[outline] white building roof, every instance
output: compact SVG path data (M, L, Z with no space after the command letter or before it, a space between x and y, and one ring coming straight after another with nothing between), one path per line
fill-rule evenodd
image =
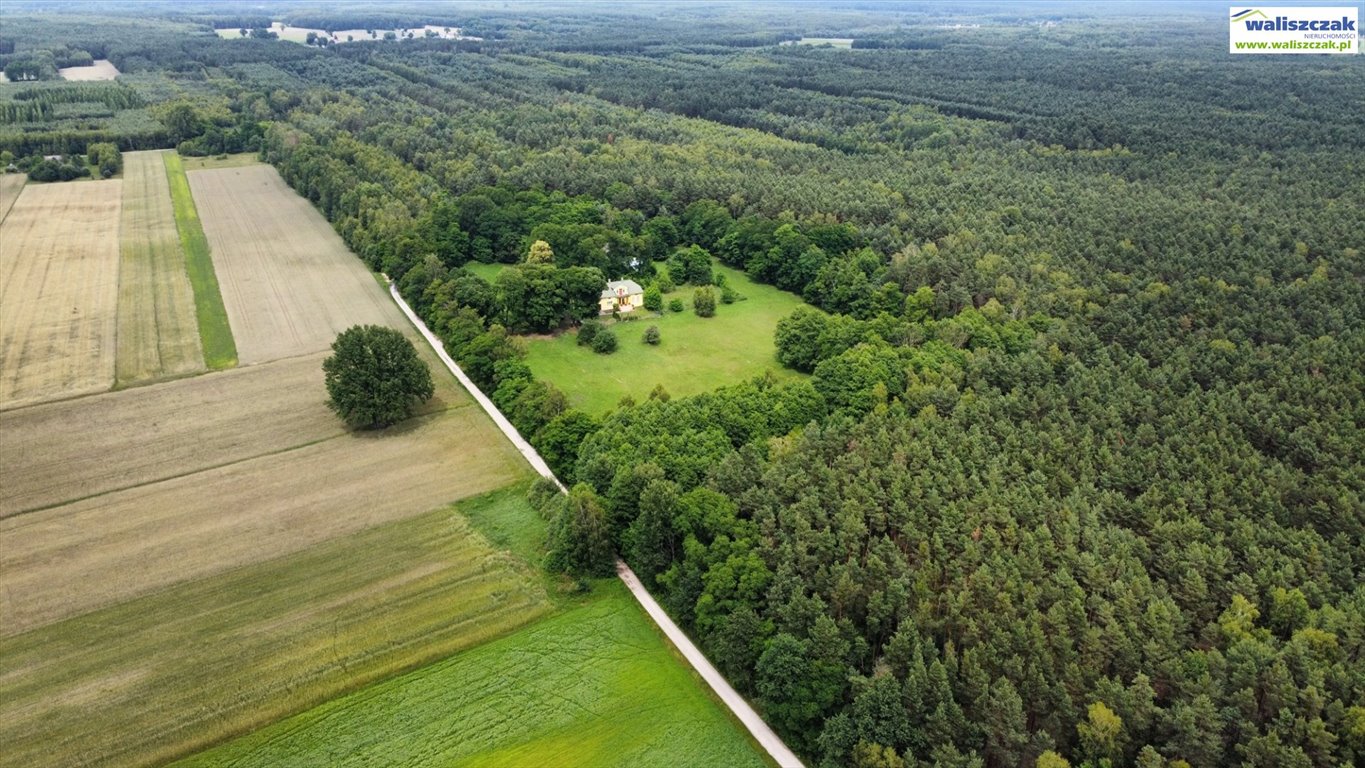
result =
M609 281L606 288L601 295L602 299L626 296L638 295L644 293L643 289L639 284L632 280L619 280L617 281Z

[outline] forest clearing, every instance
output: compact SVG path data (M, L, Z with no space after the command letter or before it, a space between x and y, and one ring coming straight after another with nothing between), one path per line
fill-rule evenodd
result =
M108 81L114 80L120 73L113 63L106 59L98 59L88 66L78 66L59 68L58 73L62 79L75 82Z
M565 391L571 405L598 416L616 406L625 396L643 402L656 386L663 386L672 397L695 395L725 384L735 384L769 372L777 382L795 380L803 377L777 362L772 334L779 320L804 304L798 296L753 281L742 272L716 263L712 270L744 298L731 304L718 304L714 318L699 317L691 307L694 285L683 286L663 295L665 309L659 316L642 308L605 325L619 336L618 350L607 356L594 353L590 347L577 344L576 333L566 332L550 338L533 338L528 341L526 362L534 374ZM650 326L658 327L662 339L658 345L645 344L641 337ZM684 301L684 311L674 312L666 307L674 299Z

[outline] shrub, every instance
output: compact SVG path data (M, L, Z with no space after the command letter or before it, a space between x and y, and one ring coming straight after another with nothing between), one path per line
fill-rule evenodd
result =
M729 286L722 287L721 296L721 302L725 304L732 304L741 298L740 295Z
M669 293L676 289L676 285L670 276L665 275L658 280L656 284L658 287L661 293Z
M685 308L684 302L678 298L674 298L669 303L669 309L673 312L683 312Z
M699 317L711 317L715 315L716 299L714 291L708 287L703 288L699 288L694 292L693 303L694 310Z
M592 341L591 346L594 352L601 354L613 354L617 349L618 345L618 341L614 332L608 329L601 329L595 335Z
M653 345L658 345L661 339L659 330L657 326L650 326L645 332L643 336L643 341L648 344Z
M602 330L602 326L600 322L593 320L588 320L583 323L579 329L576 336L577 344L581 346L591 345L598 334Z
M649 311L658 312L663 309L663 292L657 284L649 286L645 290L643 300L643 307Z

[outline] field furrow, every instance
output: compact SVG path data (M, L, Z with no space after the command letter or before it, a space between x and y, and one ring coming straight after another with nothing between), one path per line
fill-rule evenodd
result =
M27 175L20 173L0 173L0 224L2 224L18 197L27 180Z
M66 396L105 390L113 384L118 286L118 241L122 180L26 185L0 228L0 409Z
M338 333L355 324L377 324L403 328L407 323L360 261L349 251L327 221L306 200L294 194L270 165L191 171L188 176L221 287L240 362L245 365L327 349Z
M161 152L133 152L125 155L120 256L118 334L116 381L122 385L204 370L204 363L195 313L194 297L182 252Z

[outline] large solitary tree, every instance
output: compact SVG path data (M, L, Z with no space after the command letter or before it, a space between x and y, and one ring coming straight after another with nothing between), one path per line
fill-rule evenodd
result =
M435 394L430 371L426 363L419 358L411 342L400 331L380 326L366 325L352 327L341 333L332 345L333 353L323 363L329 406L350 425L361 428L381 428L407 418L418 404Z

